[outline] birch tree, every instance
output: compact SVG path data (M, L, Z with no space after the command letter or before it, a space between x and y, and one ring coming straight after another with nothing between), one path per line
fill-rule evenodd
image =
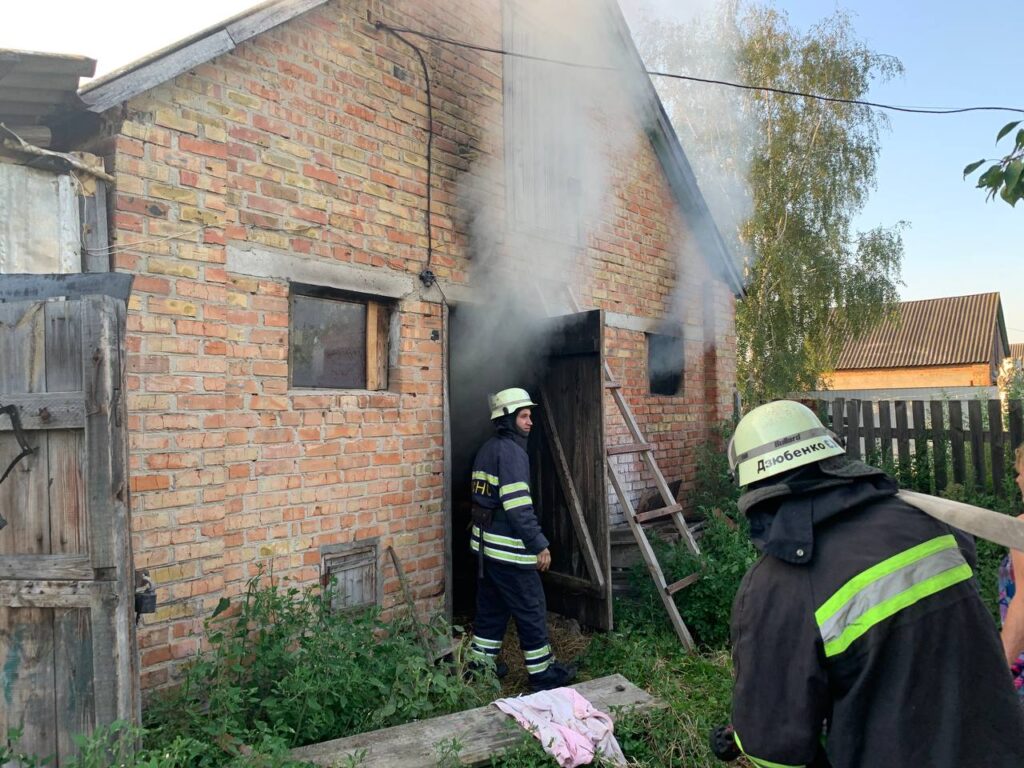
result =
M885 116L866 106L759 90L743 90L711 84L656 80L718 223L743 260L748 294L737 305L738 385L747 405L816 388L833 368L845 337L866 331L890 312L897 302L903 248L900 222L857 232L853 223L875 185L880 132L888 126ZM803 33L793 28L784 14L769 7L726 2L714 17L686 23L649 25L640 41L650 68L849 100L866 99L871 83L901 74L903 65L895 58L875 53L857 38L848 15L838 11Z

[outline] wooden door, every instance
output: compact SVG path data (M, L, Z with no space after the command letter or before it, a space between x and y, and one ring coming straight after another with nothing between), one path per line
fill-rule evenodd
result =
M3 302L14 279L0 276L0 406L15 406L32 453L17 464L0 487L0 513L8 522L0 531L0 735L10 728L22 728L21 749L42 756L53 756L53 765L64 765L75 751L72 737L116 720L139 721L139 699L134 617L134 577L130 545L123 389L125 303L109 296L84 296ZM0 414L0 475L20 450L9 417Z
M539 490L542 527L551 541L552 568L544 577L550 609L590 627L609 630L612 626L612 611L610 565L610 542L604 464L603 351L603 315L598 309L554 319L550 354L540 387L540 410L533 422L543 438L532 442L541 455L530 463L534 470L533 486Z

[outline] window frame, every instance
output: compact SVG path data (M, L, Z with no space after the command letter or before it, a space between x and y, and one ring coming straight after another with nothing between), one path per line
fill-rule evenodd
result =
M391 346L391 327L395 306L394 301L355 292L319 285L296 282L289 282L288 336L288 389L311 392L337 390L372 391L384 391L388 390ZM296 348L294 322L296 299L310 299L362 305L365 311L365 334L362 342L365 367L363 387L356 387L326 384L321 386L310 384L296 385L294 381Z
M685 337L681 334L673 334L650 332L645 332L646 352L646 369L649 395L657 397L679 397L685 395L686 351ZM678 374L671 374L672 377L678 375L678 381L674 392L656 391L654 374L652 368L652 344L672 344L678 346L679 363ZM666 379L670 374L662 374Z

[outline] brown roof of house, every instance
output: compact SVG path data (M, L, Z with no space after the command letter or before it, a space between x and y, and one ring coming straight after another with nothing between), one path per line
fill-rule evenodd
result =
M835 369L892 368L979 363L992 361L994 340L997 336L1001 349L997 356L1001 360L1009 350L999 292L927 300L903 302L898 307L895 319L885 321L862 337L848 342L841 353Z
M1024 359L1024 343L1014 343L1009 345L1009 356L1018 359Z

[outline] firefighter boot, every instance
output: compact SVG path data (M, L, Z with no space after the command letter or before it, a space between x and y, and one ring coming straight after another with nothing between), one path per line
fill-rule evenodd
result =
M570 684L575 678L577 671L575 665L564 665L558 662L554 662L543 672L530 676L529 685L531 691L536 692L562 687Z

